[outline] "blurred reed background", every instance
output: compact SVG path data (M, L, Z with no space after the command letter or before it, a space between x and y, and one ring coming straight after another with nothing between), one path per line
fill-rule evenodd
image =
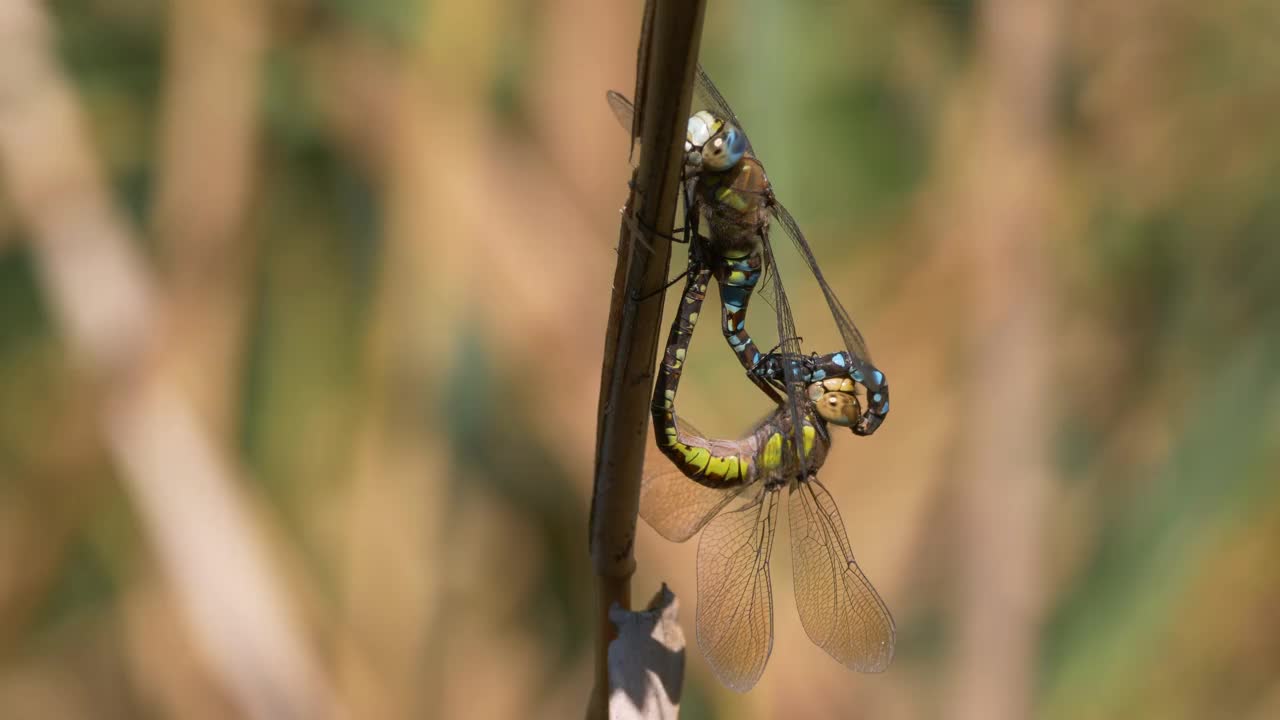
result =
M618 221L629 175L626 140L603 102L605 89L632 90L640 3L353 0L6 0L0 17L0 718L580 717L590 688L590 591L586 525L600 361ZM807 641L793 609L785 531L775 554L776 645L761 684L745 697L720 688L691 644L684 718L1280 718L1280 281L1279 4L1264 0L711 2L702 51L893 385L893 414L873 439L842 438L824 472L860 560L898 619L899 656L886 676L855 676ZM715 332L696 337L680 407L706 431L735 435L766 410ZM695 543L671 545L641 526L637 600L666 580L681 598L687 635L693 642ZM809 345L822 350L822 295L785 259L793 305Z

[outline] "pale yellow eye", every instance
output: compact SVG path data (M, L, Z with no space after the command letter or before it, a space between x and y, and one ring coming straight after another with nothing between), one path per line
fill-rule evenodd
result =
M853 425L860 417L860 405L856 397L848 393L836 392L829 392L816 397L810 395L815 402L815 408L821 417L832 424L848 427Z

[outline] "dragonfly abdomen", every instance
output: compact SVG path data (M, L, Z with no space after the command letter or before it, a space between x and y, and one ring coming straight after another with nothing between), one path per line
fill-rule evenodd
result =
M674 413L666 413L670 419L664 436L658 440L660 449L689 479L709 487L718 488L749 484L756 479L756 470L751 458L749 443L738 441L737 445L748 452L724 453L710 447L705 438L680 432L677 419Z
M743 366L749 370L756 367L762 361L762 355L745 326L748 304L761 276L762 259L760 253L746 253L738 255L727 255L716 259L715 276L719 285L722 303L722 332Z
M710 268L695 264L690 267L685 291L670 332L661 368L656 381L652 411L658 447L688 478L710 487L722 487L747 483L755 479L750 442L710 441L693 432L682 431L674 404L687 352L705 295L711 272Z

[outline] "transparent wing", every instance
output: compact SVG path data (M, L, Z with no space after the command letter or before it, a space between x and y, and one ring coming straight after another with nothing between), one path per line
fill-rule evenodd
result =
M674 542L684 542L695 534L729 503L743 492L749 485L740 485L721 488L711 488L688 479L657 447L651 425L640 492L640 516L663 537ZM705 437L685 420L676 418L683 433ZM726 441L712 441L725 445L733 444Z
M774 307L777 324L778 348L784 371L783 381L786 392L786 407L791 422L792 448L803 448L803 420L808 403L806 384L803 379L801 366L798 361L802 356L800 340L795 327L794 320L769 238L767 234L762 238L762 249L768 282L765 288L766 300ZM796 452L802 478L808 474L807 461L803 453Z
M696 70L694 110L703 109L713 110L716 114L729 120L745 133L740 121L714 83L699 63ZM610 107L624 129L636 136L634 124L635 112L634 104L626 97L617 91L609 90L606 95ZM748 139L748 153L752 150Z
M826 281L813 253L798 225L786 208L772 198L770 204L771 214L791 240L797 251L804 259L821 288L833 319L840 333L845 349L851 357L851 375L865 387L869 401L864 403L863 417L853 429L855 433L863 436L873 434L886 417L889 407L889 390L885 377L872 363L864 338L835 293Z
M825 280L824 276L811 249L797 223L788 210L775 199L771 206L771 212L778 221L808 266L818 282L847 349L858 359L870 367L871 361L870 354L863 337L838 298Z
M702 66L697 64L695 80L695 97L694 110L703 109L710 109L717 115L728 120L747 137L747 131L726 100L720 92ZM747 142L747 154L755 155L748 137Z
M729 688L743 693L754 686L762 673L771 651L773 636L769 558L776 527L779 491L763 489L750 503L743 507L720 515L704 529L698 551L698 590L697 629L699 645L717 677Z
M812 478L795 484L789 498L795 598L802 624L812 641L846 667L862 672L882 672L889 666L893 658L896 633L894 622L886 606L856 563L838 510L830 494L820 482Z
M634 127L635 109L631 101L617 91L609 90L606 95L608 103L615 117L623 128L635 137L636 128Z
M631 148L629 157L632 165L635 166L637 150L639 146L639 126L636 120L635 108L632 102L620 93L613 90L608 90L606 96L608 103L615 117L632 138Z
M747 134L741 122L719 90L700 64L696 67L693 110L709 109L721 117L727 119L738 127L746 138ZM622 127L632 135L633 146L639 142L638 133L639 129L635 122L635 106L629 99L617 91L609 90L606 95L609 105ZM755 155L748 136L747 141L747 153Z

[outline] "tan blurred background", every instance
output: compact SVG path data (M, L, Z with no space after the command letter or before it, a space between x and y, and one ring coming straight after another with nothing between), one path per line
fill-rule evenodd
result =
M632 91L640 3L359 0L5 0L0 18L0 718L581 717L591 683L591 591L586 526L603 333L628 170L626 140L603 100L606 88ZM683 718L1280 718L1280 198L1280 4L1266 0L1024 0L710 3L701 57L734 106L893 387L893 413L873 439L840 438L822 477L839 501L858 559L898 619L898 659L885 676L849 674L807 641L794 610L785 530L774 552L776 644L761 684L744 697L721 688L691 645ZM680 408L706 431L736 435L767 409L710 327L695 339ZM693 641L695 544L671 545L643 526L636 551L638 600L666 580L681 599L687 636ZM795 310L812 349L825 342L822 297L791 257L782 259Z

